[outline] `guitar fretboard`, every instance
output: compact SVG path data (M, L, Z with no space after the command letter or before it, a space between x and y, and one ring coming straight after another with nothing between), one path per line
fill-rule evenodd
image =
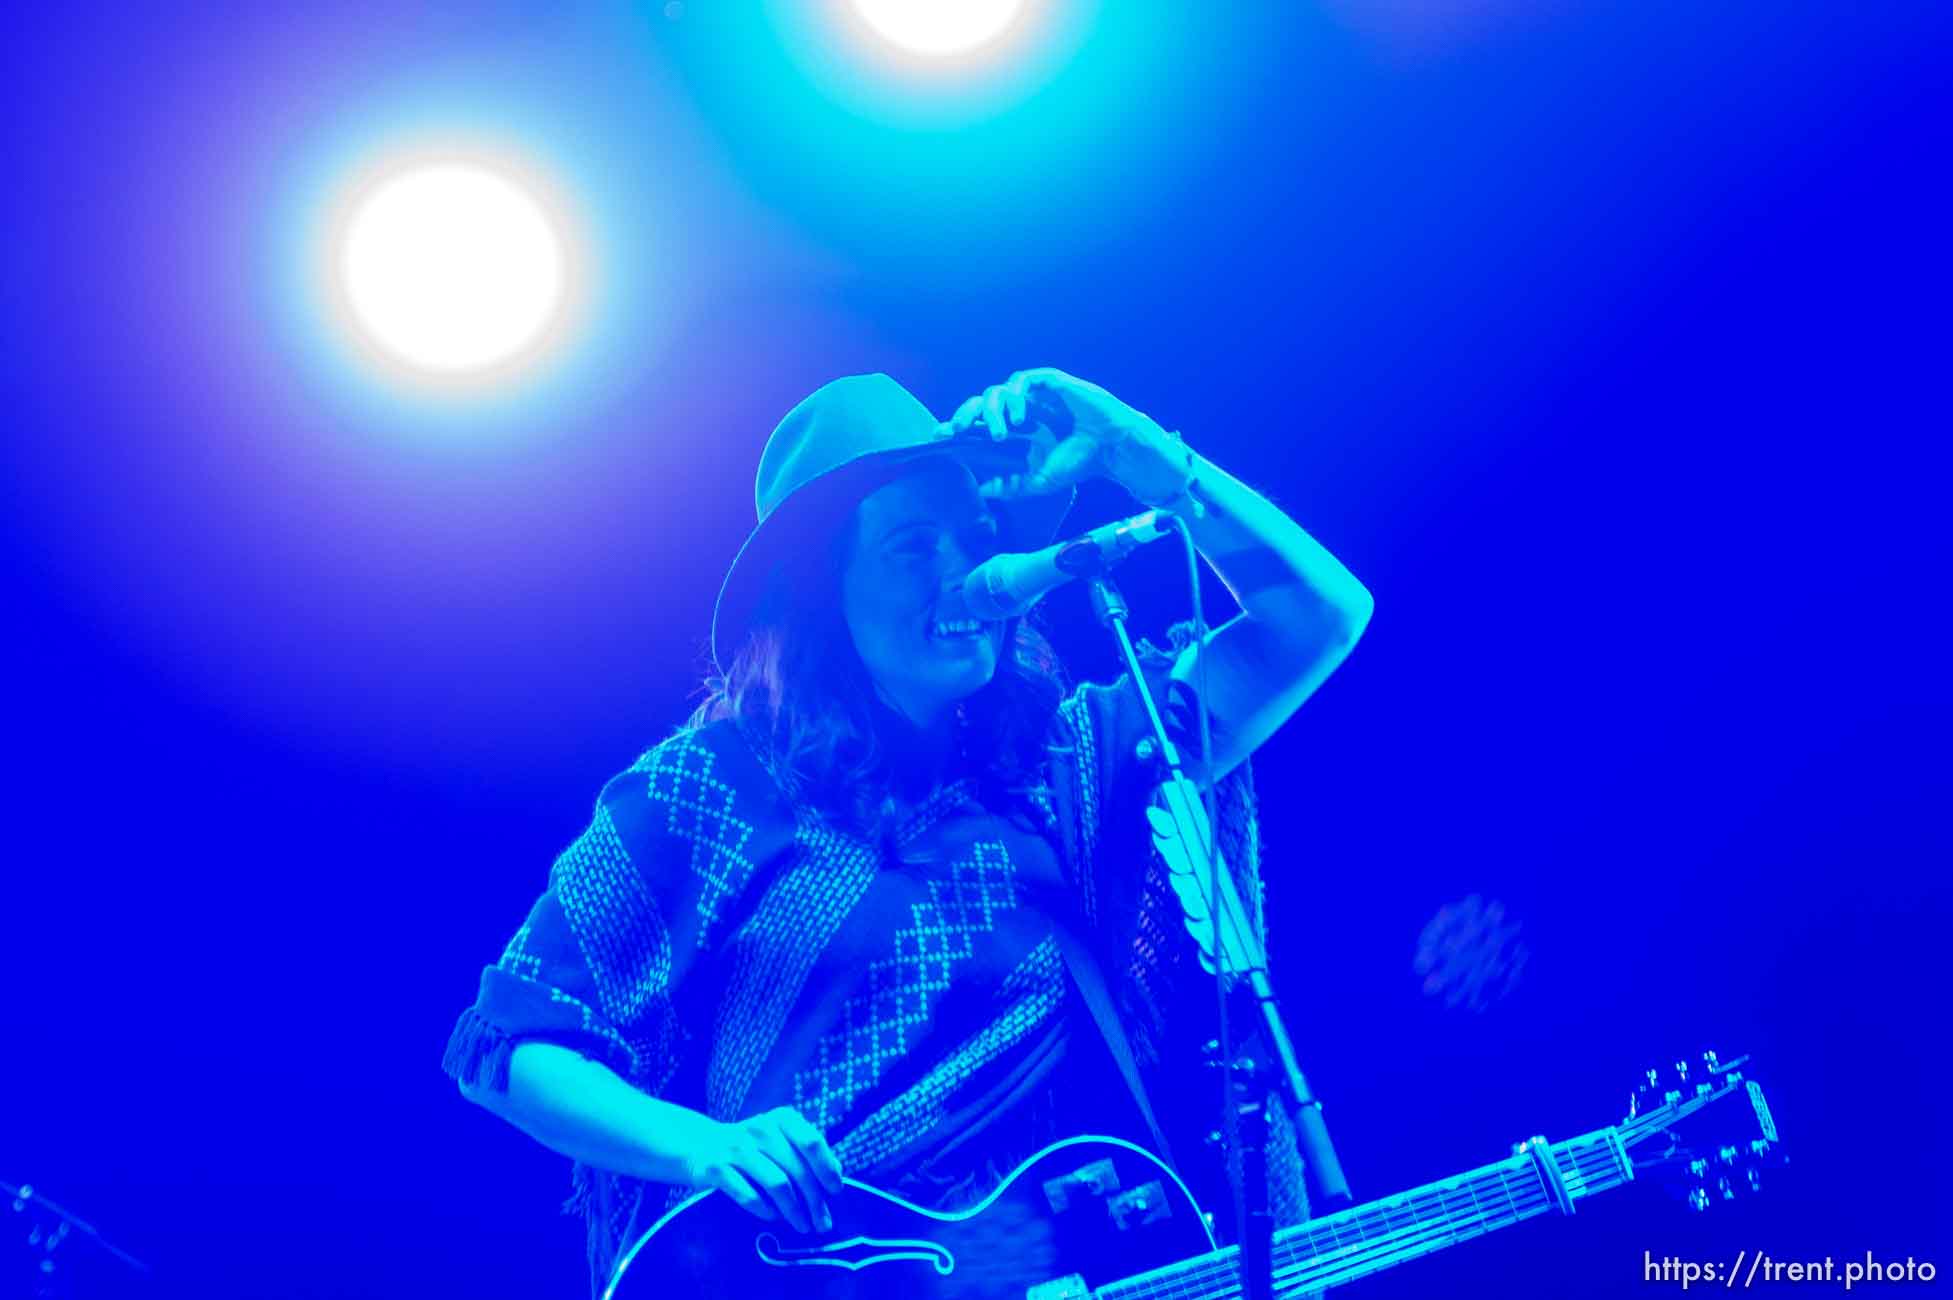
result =
M1274 1283L1277 1296L1294 1296L1337 1285L1552 1210L1555 1202L1531 1156L1523 1154L1374 1202L1350 1208L1276 1233L1273 1251ZM1098 1300L1219 1300L1240 1294L1236 1246L1108 1284L1097 1291ZM1545 1151L1574 1200L1619 1186L1632 1178L1632 1167L1617 1129L1612 1127L1550 1145Z

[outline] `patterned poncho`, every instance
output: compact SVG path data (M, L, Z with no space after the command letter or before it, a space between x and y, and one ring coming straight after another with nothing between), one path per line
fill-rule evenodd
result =
M983 1195L1010 1164L969 1160L976 1147L1016 1160L1053 1134L1024 1119L1050 1112L1026 1100L1066 1051L1082 1062L1098 1031L1076 1002L1046 915L1064 914L1099 957L1168 1138L1183 1160L1199 1151L1218 1099L1176 1069L1208 1035L1214 1002L1143 818L1156 775L1134 752L1147 727L1131 680L1079 688L1058 709L1038 826L1014 828L974 804L970 786L950 786L882 845L852 835L790 803L738 730L725 722L676 734L606 785L589 828L558 858L544 892L456 1025L443 1066L477 1087L506 1088L509 1054L525 1038L561 1043L605 1064L638 1088L726 1121L790 1103L826 1133L844 1167L921 1199L928 1189L902 1180L930 1173L938 1203ZM586 1215L593 1291L600 1289L620 1252L685 1191L577 1165L571 1207ZM1259 914L1258 839L1246 765L1220 783L1220 845ZM1280 1224L1308 1215L1288 1117L1271 1108L1271 1205ZM962 1126L989 1124L956 1161L942 1155Z

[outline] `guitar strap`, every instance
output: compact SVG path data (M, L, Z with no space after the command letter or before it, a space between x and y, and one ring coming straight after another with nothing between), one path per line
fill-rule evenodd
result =
M1063 904L1053 909L1052 925L1068 970L1142 1116L1158 1157L1177 1173L1181 1171L1148 1097L1126 1032L1107 985L1100 962L1072 922L1087 919L1080 907ZM1080 745L1074 744L1053 750L1053 778L1049 790L1061 830L1059 837L1074 885L1085 871L1086 847L1076 838L1081 832L1081 782L1090 778L1079 761ZM1075 725L1089 727L1090 721L1080 718Z
M1097 961L1076 933L1061 920L1052 918L1056 937L1075 984L1088 1008L1145 1122L1156 1152L1168 1166L1179 1172L1179 1167L1142 1082L1129 1040L1112 999Z

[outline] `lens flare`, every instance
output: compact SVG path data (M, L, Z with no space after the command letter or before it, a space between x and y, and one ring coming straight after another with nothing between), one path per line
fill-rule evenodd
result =
M853 0L862 20L889 42L911 52L931 56L959 55L983 46L1004 32L1022 9L1022 0Z
M494 371L533 354L565 312L570 260L564 235L545 200L513 172L476 159L436 159L393 168L368 181L348 204L329 258L339 300L350 325L382 353L414 371L433 377L459 379Z

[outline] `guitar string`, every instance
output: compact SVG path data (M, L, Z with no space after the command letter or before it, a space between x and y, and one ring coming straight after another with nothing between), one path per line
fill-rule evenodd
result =
M1276 1271L1276 1280L1283 1290L1306 1291L1344 1283L1386 1267L1471 1238L1544 1211L1543 1203L1523 1214L1486 1216L1455 1224L1433 1224L1420 1233L1400 1233L1390 1239L1377 1241L1361 1251L1322 1257ZM1238 1285L1229 1285L1229 1292L1238 1290Z
M1362 1253L1361 1257L1323 1258L1307 1261L1299 1268L1286 1270L1285 1285L1301 1291L1343 1284L1366 1273L1517 1222L1552 1208L1535 1176L1524 1179L1529 1189L1523 1209L1509 1197L1514 1177L1498 1179L1508 1197L1508 1213L1479 1213L1465 1217L1456 1233L1449 1232L1449 1224L1437 1224L1435 1232L1404 1234ZM1587 1180L1584 1190L1576 1188L1576 1194L1589 1194L1625 1182L1618 1165L1595 1139L1600 1135L1584 1135L1577 1147L1560 1146L1551 1150L1556 1164L1573 1167ZM1523 1179L1524 1172L1513 1168L1509 1172ZM1473 1182L1481 1186L1490 1180L1480 1178Z
M1461 1186L1440 1199L1435 1213L1354 1245L1297 1257L1292 1249L1284 1266L1276 1271L1276 1281L1286 1290L1307 1290L1351 1280L1386 1266L1418 1256L1543 1211L1544 1199L1536 1194L1527 1197L1523 1207L1514 1201L1505 1211L1485 1212L1471 1187ZM1238 1291L1238 1279L1227 1278L1224 1292ZM1502 1194L1510 1201L1510 1180L1502 1180ZM1463 1192L1475 1202L1469 1210Z
M1343 1218L1347 1211L1315 1224L1296 1225L1276 1246L1288 1258L1277 1273L1292 1274L1336 1251L1339 1268L1358 1256L1368 1257L1450 1233L1473 1218L1458 1194L1470 1191L1463 1183L1440 1190L1395 1199L1354 1218ZM1107 1296L1226 1295L1238 1290L1237 1246L1188 1262L1195 1267L1175 1266L1166 1276L1129 1279L1104 1289ZM1546 1200L1535 1178L1525 1179L1533 1189L1521 1218L1544 1209ZM1314 1250L1297 1264L1294 1256L1303 1237L1309 1238ZM1410 1223L1400 1227L1389 1227L1392 1214L1410 1214ZM1344 1228L1357 1228L1356 1236L1347 1243L1340 1238ZM1375 1221L1380 1219L1386 1230L1376 1235ZM1209 1284L1222 1283L1216 1291Z
M1359 1255L1341 1255L1329 1277L1360 1269L1388 1252L1426 1248L1449 1232L1461 1241L1547 1211L1550 1201L1529 1161L1522 1165L1506 1162L1485 1168L1443 1188L1393 1198L1364 1213L1343 1212L1313 1224L1299 1225L1275 1245L1293 1261L1277 1272L1292 1278L1325 1268L1329 1251L1350 1251L1340 1236L1345 1228L1354 1229ZM1572 1173L1578 1181L1568 1191L1577 1198L1623 1185L1633 1174L1621 1164L1609 1139L1618 1135L1624 1143L1641 1139L1633 1130L1671 1124L1732 1090L1728 1087L1678 1103L1671 1113L1651 1112L1615 1128L1582 1135L1547 1148L1563 1178ZM1144 1275L1103 1288L1106 1296L1224 1296L1238 1292L1237 1246L1172 1267L1159 1278ZM1477 1189L1494 1185L1506 1196L1507 1213L1486 1213L1477 1200ZM1288 1284L1301 1291L1342 1283L1320 1277ZM1472 1212L1454 1211L1450 1203L1462 1191L1474 1201ZM1405 1227L1391 1227L1393 1214L1408 1213L1411 1221ZM1207 1283L1225 1280L1224 1288L1217 1292L1196 1290ZM1306 1244L1311 1253L1298 1263L1292 1259ZM1519 1201L1512 1199L1514 1181L1525 1189ZM1378 1225L1385 1229L1380 1236L1367 1237Z
M1460 1241L1544 1212L1549 1201L1528 1161L1523 1165L1506 1162L1466 1176L1445 1188L1405 1195L1348 1218L1337 1215L1313 1224L1298 1225L1276 1245L1291 1261L1278 1272L1291 1275L1330 1268L1339 1274L1395 1251L1426 1248L1444 1236ZM1227 1280L1223 1295L1238 1289L1237 1247L1191 1262L1159 1278L1145 1275L1105 1287L1105 1294L1165 1296L1209 1282ZM1585 1195L1625 1181L1605 1141L1607 1131L1576 1137L1551 1149L1556 1163L1579 1177ZM1507 1201L1506 1211L1487 1210L1478 1199L1478 1190L1493 1191L1494 1187ZM1314 1249L1298 1263L1293 1258L1304 1240ZM1393 1227L1393 1215L1409 1213L1410 1224ZM1353 1244L1341 1240L1344 1228L1356 1229ZM1514 1181L1526 1188L1519 1202L1512 1195ZM1304 1288L1325 1285L1322 1279L1312 1279ZM1473 1202L1466 1211L1460 1193Z
M1284 1283L1305 1290L1373 1271L1379 1261L1407 1259L1545 1211L1546 1200L1535 1178L1525 1178L1526 1171L1508 1167L1496 1177L1475 1177L1439 1196L1433 1213L1358 1244L1358 1248L1313 1253L1298 1258L1291 1246L1287 1266L1277 1271ZM1478 1197L1480 1187L1490 1193L1493 1181L1508 1204L1506 1210L1487 1210ZM1515 1181L1526 1187L1522 1205L1511 1196Z
M1453 1224L1442 1221L1423 1221L1381 1237L1339 1246L1337 1250L1275 1267L1274 1276L1283 1289L1305 1290L1323 1284L1318 1279L1301 1280L1312 1270L1332 1276L1349 1273L1360 1277L1377 1260L1399 1252L1416 1251L1421 1247L1436 1248L1448 1239L1461 1240ZM1167 1286L1149 1285L1136 1294L1151 1296L1185 1295L1207 1298L1239 1294L1238 1247L1229 1247L1224 1257L1188 1276L1176 1278Z
M1378 1211L1343 1222L1332 1221L1313 1233L1300 1233L1281 1244L1291 1259L1301 1245L1320 1246L1325 1226L1336 1246L1277 1273L1288 1290L1306 1291L1342 1284L1373 1271L1511 1224L1553 1208L1529 1162L1524 1166L1505 1164L1469 1176L1445 1189L1386 1203ZM1549 1153L1576 1198L1623 1185L1631 1176L1610 1140L1615 1130L1603 1130L1550 1146ZM1341 1244L1342 1230L1373 1231L1380 1217L1387 1228L1401 1212L1411 1215L1412 1223L1405 1228L1393 1228L1356 1251ZM1202 1271L1201 1281L1225 1280L1222 1294L1238 1293L1238 1281L1231 1265L1217 1273L1211 1268ZM1506 1210L1487 1212L1477 1197L1482 1190L1489 1196L1504 1194ZM1466 1212L1460 1192L1474 1200L1473 1209ZM1519 1201L1512 1196L1515 1181L1523 1188Z

